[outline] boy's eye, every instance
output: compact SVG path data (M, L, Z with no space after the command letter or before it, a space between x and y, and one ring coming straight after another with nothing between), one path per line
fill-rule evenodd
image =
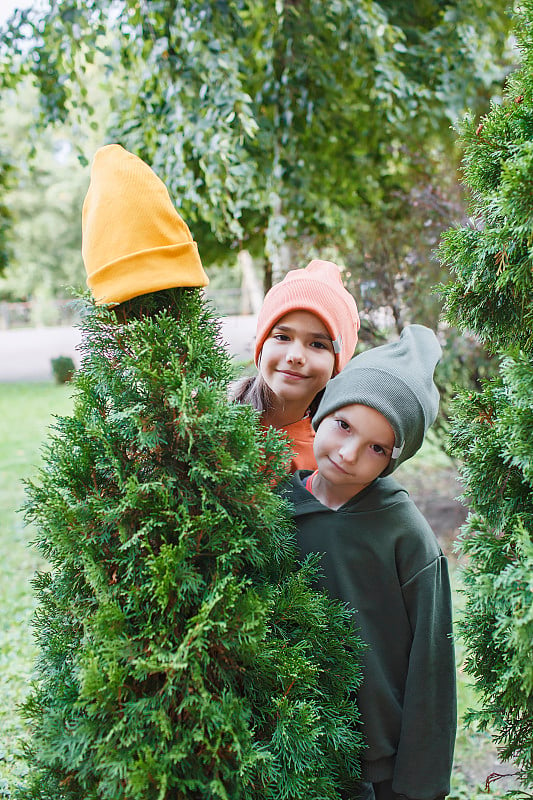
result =
M336 422L341 429L347 431L345 430L349 430L349 426L347 422L345 420L341 419L337 419Z
M282 333L278 333L273 335L273 338L279 341L289 341L289 336L285 334Z

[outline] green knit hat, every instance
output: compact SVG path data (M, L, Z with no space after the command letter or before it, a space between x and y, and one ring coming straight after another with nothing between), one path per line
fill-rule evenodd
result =
M397 341L368 350L353 358L340 373L329 381L312 423L315 430L326 416L347 405L360 404L373 408L381 413L390 423L395 435L395 443L390 464L382 475L388 475L401 463L413 456L421 446L427 431L436 418L439 405L439 393L433 381L434 370L442 354L441 348L433 331L422 325L412 325L405 328Z

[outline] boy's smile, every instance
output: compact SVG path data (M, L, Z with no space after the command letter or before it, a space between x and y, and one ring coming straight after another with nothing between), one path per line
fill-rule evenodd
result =
M314 442L314 452L318 467L318 473L313 480L313 494L325 505L331 508L338 508L374 481L389 465L395 441L394 431L386 418L379 412L372 408L359 404L353 404L343 407L324 418L318 428Z

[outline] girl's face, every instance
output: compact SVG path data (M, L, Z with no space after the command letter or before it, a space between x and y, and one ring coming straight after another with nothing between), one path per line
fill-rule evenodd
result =
M318 392L322 390L334 372L335 356L331 339L325 326L315 315L307 311L295 311L287 314L278 320L270 332L262 347L259 370L265 382L277 398L286 404L295 403L310 404Z

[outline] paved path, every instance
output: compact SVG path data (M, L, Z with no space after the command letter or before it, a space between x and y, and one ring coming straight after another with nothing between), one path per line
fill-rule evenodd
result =
M47 327L45 328L0 330L0 382L27 381L45 381L54 380L50 360L59 356L70 356L78 367L80 358L77 348L81 339L81 333L77 327ZM234 316L222 318L222 335L227 344L229 352L240 361L249 361L253 359L253 342L255 334L256 316Z

